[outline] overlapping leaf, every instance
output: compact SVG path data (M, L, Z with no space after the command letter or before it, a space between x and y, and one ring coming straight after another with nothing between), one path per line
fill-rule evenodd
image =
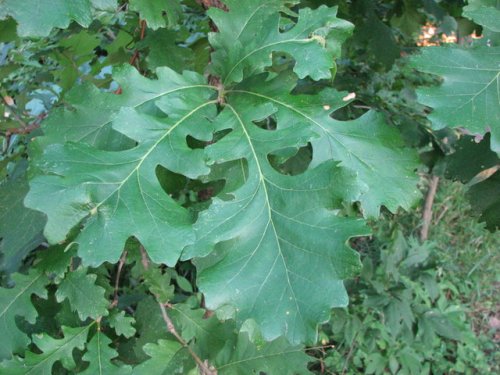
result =
M353 121L336 121L330 117L330 113L348 104L343 98L347 95L328 88L313 96L297 96L289 93L294 87L295 78L286 73L266 82L265 77L259 76L232 90L233 97L240 97L255 104L269 102L277 107L276 117L280 124L302 124L308 126L320 135L312 140L313 152L312 167L329 160L336 160L356 174L357 183L363 194L359 197L365 216L375 217L379 215L380 206L384 205L394 212L400 205L408 210L420 195L416 187L419 178L414 173L418 165L418 159L415 151L403 147L403 143L397 130L387 125L382 115L370 112Z
M45 212L49 219L44 233L50 242L63 241L74 226L81 223L83 228L75 241L79 244L79 254L87 265L98 265L105 261L117 262L127 238L134 235L145 246L153 261L173 265L177 260L182 248L193 241L193 236L188 212L163 191L156 176L156 166L161 165L174 172L195 178L208 172L203 160L203 151L189 148L185 139L189 135L201 140L208 140L211 136L211 124L209 119L215 115L214 102L209 100L214 90L203 84L204 78L194 73L186 73L181 76L170 70L163 70L172 78L163 86L170 87L171 94L155 100L156 109L168 116L164 118L142 114L131 108L124 109L114 121L114 129L139 143L135 148L117 152L97 150L84 144L69 143L47 147L43 156L39 161L39 167L46 174L31 180L31 189L25 200L27 206Z
M154 30L167 26L172 27L176 25L179 18L182 13L181 5L179 0L130 0L130 6L132 10L138 11L141 17L146 21L148 26ZM166 12L166 17L163 16Z
M464 16L471 19L478 24L482 26L495 32L500 32L500 3L496 0L469 0L468 5L464 7Z
M418 98L420 102L433 108L433 112L429 116L435 129L440 129L444 127L459 127L467 129L470 133L482 135L487 132L491 131L491 146L493 151L500 152L500 67L498 63L500 59L500 47L482 47L471 49L464 49L448 47L430 47L422 49L422 53L412 59L412 65L421 71L442 76L443 84L437 87L422 88L418 90Z
M249 166L243 186L232 193L233 199L226 201L215 199L210 208L201 214L196 225L198 242L183 255L188 257L208 255L214 243L220 243L200 268L198 284L206 297L208 307L214 309L226 305L236 306L238 321L254 318L262 327L265 336L268 340L284 334L293 343L315 340L317 322L328 319L330 307L347 305L347 296L341 280L353 275L359 266L358 255L346 245L348 238L368 233L361 221L337 216L331 209L338 207L342 200L353 201L360 195L353 175L328 163L298 176L283 176L268 163L267 155L275 151L305 144L312 136L311 128L297 124L270 132L253 124L276 112L273 102L262 104L236 96L218 117L217 129L232 129L230 133L214 145L207 148L208 155L215 162L221 163L244 158Z
M85 27L89 26L92 21L92 8L95 7L99 9L109 9L112 4L116 5L116 1L112 0L85 0L77 1L55 0L23 0L22 2L15 0L3 0L0 4L0 19L4 19L7 16L12 16L18 23L18 35L24 37L28 36L39 37L47 36L53 28L67 28L72 20Z
M33 335L33 343L40 349L41 353L27 352L24 359L16 357L10 360L0 363L0 373L12 375L30 374L51 375L54 363L60 361L63 366L69 370L73 369L75 366L73 355L73 350L77 348L83 351L87 338L89 326L75 328L67 327L62 327L64 337L59 339L52 338L46 334Z
M40 140L44 145L48 143L62 143L70 141L84 143L109 150L123 149L123 147L133 145L128 139L118 132L112 129L112 121L122 107L130 107L146 113L156 111L155 102L160 99L164 102L170 99L179 100L186 91L188 96L190 91L207 88L206 82L202 78L191 75L183 77L166 68L159 68L156 72L158 79L154 80L145 78L134 68L129 65L125 65L113 69L113 78L118 84L120 88L119 94L104 93L92 85L86 84L77 86L65 96L65 102L69 104L70 108L62 108L56 111L44 122L42 127L46 136Z
M96 319L101 316L108 315L107 308L109 303L104 296L105 289L95 284L96 274L87 274L86 268L81 267L76 270L68 272L60 284L56 294L57 301L61 302L67 299L71 305L73 311L77 312L82 321L88 318Z
M22 353L30 341L29 337L19 329L16 322L16 318L21 317L30 323L34 323L37 316L37 312L31 302L31 298L33 294L46 298L47 294L45 287L48 281L44 273L34 269L30 274L24 275L16 273L12 277L16 287L9 289L0 289L0 338L0 359L10 358L15 353Z
M86 370L81 373L84 375L126 375L132 373L132 368L129 366L118 366L112 363L112 359L118 356L118 352L114 349L110 347L112 340L102 333L99 329L86 347L87 351L82 359L90 363Z
M224 85L240 81L251 74L260 72L266 67L271 65L273 52L284 52L292 56L295 60L294 72L301 78L308 76L316 80L331 77L330 69L334 67L334 58L338 56L339 51L338 47L350 34L352 30L352 25L346 21L336 18L337 7L329 8L322 6L315 10L304 8L299 11L298 20L291 29L281 32L279 11L282 5L282 0L228 0L224 2L229 7L229 13L219 9L210 9L209 15L219 28L219 32L211 34L209 40L215 50L212 56L212 69L215 74L220 77Z
M290 94L300 77L329 78L340 44L350 32L352 25L336 18L336 8L301 9L295 24L291 18L280 18L282 1L246 0L242 2L227 1L229 12L211 9L210 14L221 31L209 37L215 50L212 56L212 72L221 78L221 87L208 86L203 76L186 71L182 76L168 69L157 70L158 80L147 80L129 68L114 71L122 92L105 94L90 86L74 90L67 99L71 109L61 110L44 126L45 135L40 142L46 149L36 162L38 174L31 182L26 204L47 214L48 218L45 234L50 242L64 241L73 229L79 253L85 264L98 265L105 261L117 262L127 238L134 236L141 242L154 262L173 266L181 253L184 259L197 258L198 284L210 309L233 308L238 323L254 318L262 328L264 339L271 340L283 335L294 344L316 341L316 326L329 318L331 307L348 304L343 279L353 276L360 266L358 256L347 244L349 238L369 233L362 220L340 216L339 210L359 200L366 216L376 216L382 204L394 210L399 204L408 207L415 197L414 179L415 155L403 149L396 133L385 125L380 117L372 113L349 123L332 120L330 112L346 104L341 94L328 90L316 96L297 96ZM190 214L163 191L156 175L158 165L194 180L204 175L227 181L222 195L214 198L208 209L200 213L193 231ZM268 159L289 154L312 143L313 157L311 165L301 174L290 176L280 173ZM295 60L294 71L271 79L260 73L271 64L273 52L284 52ZM189 148L187 136L210 143L204 150ZM277 122L277 130L267 130L257 125L262 120ZM153 290L165 300L169 300L169 289L160 288ZM141 351L147 335L141 335L136 345ZM242 358L242 353L233 353L236 362ZM261 363L256 368L272 371Z
M0 269L9 273L14 272L17 270L25 256L44 241L42 233L45 220L43 215L36 211L28 209L24 206L23 201L24 197L29 189L25 171L27 163L21 161L9 180L0 185Z

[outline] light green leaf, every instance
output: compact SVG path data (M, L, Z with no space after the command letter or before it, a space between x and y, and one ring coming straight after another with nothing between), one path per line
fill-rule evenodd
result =
M480 47L473 49L464 49L448 47L430 47L422 49L422 54L415 56L412 60L412 65L417 69L424 72L442 76L443 84L437 87L422 88L417 91L419 101L427 106L432 107L433 111L429 116L434 129L440 129L446 127L457 127L464 128L473 134L478 134L482 135L489 131L491 132L491 146L493 151L500 152L500 67L498 63L500 59L500 48L486 47Z
M482 26L495 32L500 32L500 3L496 0L468 0L468 5L463 8L463 15L466 17L472 19L476 23Z
M154 30L167 26L167 22L168 19L168 26L172 27L176 25L182 13L182 8L179 0L130 0L130 4L131 10L138 11L140 15L140 17L146 20L148 27ZM166 21L163 16L163 12L166 12L167 19Z
M76 348L83 350L87 340L87 336L90 326L73 328L62 326L64 337L60 339L55 339L43 333L33 336L33 343L41 350L41 354L31 352L27 352L24 359L16 357L10 360L0 363L0 373L12 375L36 375L51 375L53 364L59 360L66 369L71 370L75 367L72 351Z
M217 120L216 130L232 130L229 134L206 149L208 158L213 162L222 163L243 158L248 166L243 185L232 193L232 199L225 201L216 197L208 210L201 213L195 226L198 242L184 252L184 258L202 257L210 253L214 244L218 244L211 255L199 263L198 286L205 296L208 308L213 310L229 304L236 308L236 318L240 322L253 317L262 327L264 336L269 340L285 334L292 343L316 341L316 324L328 319L330 307L347 305L347 297L342 280L355 274L360 269L358 255L346 244L349 238L369 233L362 221L338 216L334 210L343 200L352 201L360 195L352 174L327 162L299 176L285 176L276 171L269 162L266 156L275 151L305 145L315 133L302 123L283 124L278 121L278 129L274 131L264 130L253 124L277 112L278 108L273 102L260 103L247 96L234 94Z
M175 287L172 285L170 276L167 274L163 274L159 268L155 267L150 267L144 274L144 280L150 291L156 298L160 303L165 303L171 300L174 296L174 291Z
M170 362L174 357L174 355L183 347L177 341L163 340L159 340L157 344L151 343L146 344L143 349L144 351L150 358L133 369L133 375L149 375L153 374L158 375L168 375L170 372L166 372L169 368Z
M97 8L102 9L109 9L113 4L116 8L116 0L81 0L77 1L59 0L25 0L21 1L13 0L2 0L0 3L0 20L10 16L16 20L18 24L17 34L22 37L44 37L49 35L50 31L54 28L67 28L72 20L84 27L88 27L92 21L92 5Z
M83 375L126 375L132 373L132 368L129 366L118 366L112 363L112 359L118 356L118 352L113 348L110 348L111 340L98 329L95 335L87 345L87 350L82 359L85 361L90 363L86 370L81 373Z
M38 313L31 302L31 296L34 294L47 299L47 293L45 286L49 281L42 272L33 269L29 275L13 274L12 279L16 286L10 289L0 288L0 359L10 358L15 353L22 354L25 348L30 342L29 337L19 329L16 323L16 317L21 317L30 323L34 324Z
M219 29L219 32L210 34L209 40L215 51L212 55L212 70L214 74L221 77L222 82L225 86L233 82L240 82L243 78L255 73L259 73L266 67L272 65L272 52L284 52L289 54L296 60L294 70L301 79L308 76L315 80L332 77L330 69L335 67L334 59L337 55L338 51L337 45L327 45L328 37L340 43L348 37L352 30L352 25L346 21L336 18L337 7L329 8L323 5L314 10L308 8L300 9L297 23L290 30L280 32L280 16L278 12L283 4L281 0L258 0L252 1L228 0L224 2L229 7L229 13L219 9L212 8L207 12Z
M288 343L285 338L281 337L270 342L264 342L257 344L250 336L248 332L239 332L234 351L228 357L218 356L219 360L216 364L219 375L258 374L262 373L269 374L297 375L302 374L312 374L307 368L307 363L313 359L305 354L303 346L293 346Z
M388 125L380 114L369 112L356 120L348 121L338 121L331 118L330 113L348 104L343 98L348 94L326 89L316 95L292 95L288 93L293 89L295 79L285 74L277 77L271 81L267 81L261 76L251 80L230 91L239 101L248 100L255 104L268 102L277 107L276 118L279 123L298 126L304 123L320 135L312 140L313 154L312 167L317 166L326 161L333 160L340 162L342 166L356 174L358 189L362 194L355 198L360 201L365 216L378 217L381 204L393 212L400 206L408 210L420 196L417 188L418 178L415 172L419 164L416 152L404 146L398 131Z
M91 0L92 5L96 8L98 9L109 10L113 10L117 8L117 0Z
M172 94L156 99L155 107L169 117L152 117L130 108L122 110L114 123L115 130L138 142L136 147L121 152L102 151L83 144L50 145L38 162L39 168L46 174L34 178L31 182L31 189L25 200L26 205L46 213L49 219L44 232L49 242L58 242L63 240L74 226L82 222L83 228L75 240L79 245L78 253L86 265L98 265L105 261L116 262L121 254L125 241L131 236L135 236L145 247L153 262L174 265L184 247L193 241L190 214L163 191L156 175L156 168L159 164L176 173L195 178L208 172L202 150L189 148L185 139L189 134L197 139L207 141L211 139L212 127L210 120L215 116L215 101L209 99L214 91L211 86L203 85L204 78L196 73L186 72L181 76L168 69L164 70L178 88L170 90Z
M76 311L83 322L88 318L96 319L102 316L106 316L108 312L109 301L105 297L105 289L96 285L95 282L97 275L93 274L87 274L87 269L81 266L76 270L67 272L65 277L60 284L56 293L56 298L58 302L63 302L66 298L69 302L73 311Z
M136 330L133 326L135 319L131 317L125 316L125 311L121 311L118 313L112 313L109 318L108 322L109 322L110 327L114 328L117 335L122 335L127 338L134 336L136 332Z
M154 70L158 67L165 66L169 67L178 72L189 69L193 62L194 57L191 48L179 47L176 43L177 32L165 29L161 29L147 34L141 45L149 49L146 59L149 69Z
M109 150L119 150L134 145L132 141L112 128L112 122L122 107L132 107L141 112L154 114L157 110L155 102L179 101L185 91L188 98L190 92L209 87L203 77L187 73L183 77L167 68L161 68L156 71L157 80L146 79L134 68L127 64L113 69L113 79L120 85L121 94L104 93L92 85L77 86L65 96L65 102L69 104L70 108L62 108L54 112L42 125L45 136L38 139L43 144L62 143L70 141L88 144Z
M45 222L45 216L38 212L27 208L23 205L23 200L28 191L28 184L25 173L27 163L20 161L10 179L0 185L0 257L1 255L0 269L8 273L16 272L24 257L44 241L42 233Z

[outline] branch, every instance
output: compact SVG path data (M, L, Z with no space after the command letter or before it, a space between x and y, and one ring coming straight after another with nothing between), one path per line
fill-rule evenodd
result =
M431 223L432 217L432 208L439 181L439 177L433 175L431 178L428 192L426 196L423 214L422 217L423 222L420 234L420 239L423 243L428 237L429 228Z
M128 252L125 250L120 258L118 265L117 272L115 279L114 294L113 303L112 301L111 307L114 307L118 305L118 297L119 283L122 270L125 263Z
M197 364L200 371L200 375L217 375L217 370L211 366L209 366L207 361L202 361L198 356L191 348L188 344L177 331L165 308L164 304L159 303L163 318L166 324L168 330L178 341L181 345L187 349L194 360Z

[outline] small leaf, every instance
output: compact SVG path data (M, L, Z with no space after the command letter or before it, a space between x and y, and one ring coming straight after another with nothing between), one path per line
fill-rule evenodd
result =
M151 293L155 295L156 299L161 303L165 303L171 300L174 296L174 285L171 284L171 277L167 274L163 274L159 268L150 267L145 273L144 276L145 282L149 289Z
M76 348L83 350L87 340L87 336L90 326L74 328L62 326L62 330L64 335L63 339L55 339L43 333L33 336L33 342L40 350L41 354L31 352L27 352L24 359L16 357L10 360L0 363L0 373L12 375L30 374L45 375L52 375L52 367L58 360L66 369L71 370L76 366L73 357L73 350Z
M144 351L150 358L133 369L133 375L167 374L166 369L169 369L170 362L174 357L174 355L183 347L177 341L163 340L159 340L157 344L151 343L146 344L143 349Z
M133 326L135 319L131 317L125 316L125 311L121 311L118 313L112 313L108 320L110 327L114 328L117 335L122 335L127 338L134 336L136 332L136 330Z
M84 375L126 375L132 373L132 368L129 366L117 366L112 363L112 359L118 356L118 352L109 345L113 342L98 329L95 335L87 345L87 351L82 358L85 361L90 363L86 370L80 373Z
M77 312L81 320L84 321L88 318L96 319L101 316L105 316L109 313L107 309L109 302L105 297L105 289L96 285L95 282L97 275L93 274L87 274L87 268L81 267L76 270L68 272L60 284L56 293L56 298L59 303L67 299L72 307L72 310Z
M182 9L179 0L130 0L130 5L131 9L139 12L141 18L146 20L148 27L154 30L167 26L167 23L162 13L166 12L169 27L172 27L176 25L182 13Z
M16 273L12 275L12 279L15 283L15 287L10 289L0 289L0 359L10 358L15 353L22 354L25 348L30 342L29 337L19 329L16 323L16 317L22 317L30 323L34 324L38 313L30 301L33 294L43 298L47 298L47 293L45 286L48 282L47 277L41 272L37 270L32 270L29 275L24 275Z

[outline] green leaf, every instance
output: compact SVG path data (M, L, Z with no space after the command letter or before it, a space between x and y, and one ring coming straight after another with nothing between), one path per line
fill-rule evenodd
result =
M282 5L282 0L257 0L253 1L229 0L224 2L229 7L229 13L219 9L212 8L207 12L219 29L219 32L210 34L209 40L215 51L212 55L212 70L215 75L220 76L224 85L240 81L251 74L260 72L266 67L272 65L272 52L284 52L292 56L295 60L294 72L301 78L308 76L315 80L331 77L331 70L335 66L334 57L338 57L338 48L331 48L327 41L327 37L339 43L346 39L352 31L352 25L348 22L336 18L337 7L329 8L323 5L314 10L308 8L300 9L297 22L290 30L280 32L280 16L278 12Z
M70 108L62 108L54 112L42 125L45 136L38 140L43 144L62 143L70 141L88 144L109 150L118 150L135 145L132 141L112 128L112 122L122 107L135 107L138 111L153 114L157 111L155 103L178 100L183 94L209 87L201 76L190 74L181 76L166 68L161 68L156 71L157 80L151 80L144 77L134 68L127 64L113 69L113 79L119 84L121 94L106 93L99 90L94 86L86 84L76 87L65 96L65 102L69 104Z
M197 354L203 358L216 358L219 352L227 347L233 347L236 332L235 328L234 321L230 320L220 322L215 315L208 318L205 317L206 310L198 308L194 309L186 304L175 304L170 308L168 313L184 340L192 344Z
M216 364L219 375L258 374L262 373L269 374L298 375L299 374L312 374L307 368L307 363L313 359L305 354L302 346L293 346L288 343L285 338L281 337L270 342L255 343L256 339L252 340L249 333L243 331L238 334L236 345L234 350L229 357L219 356L219 360Z
M0 373L12 375L25 374L48 375L52 375L52 367L58 360L66 369L71 370L76 366L72 355L75 348L83 350L87 340L87 336L90 326L72 328L63 326L62 330L64 337L60 339L53 338L44 333L38 334L33 336L33 343L40 349L41 354L31 352L27 352L24 359L16 357L10 360L0 363Z
M167 274L163 274L159 268L151 267L144 273L144 280L149 289L152 294L154 294L159 303L164 303L169 302L174 296L174 291L175 287L172 285L170 276Z
M177 72L181 72L191 67L193 62L193 53L191 49L177 46L176 41L177 33L174 31L165 29L161 29L154 32L151 32L147 34L141 45L143 45L149 49L146 59L149 70L156 70L157 67L165 66L169 67Z
M12 16L18 23L18 35L22 37L44 37L49 35L50 31L54 28L67 28L72 20L84 27L88 27L92 21L92 7L89 0L72 1L62 0L24 0L21 2L14 0L3 0L0 4L0 19L4 19L8 16ZM108 9L111 1L99 0L92 0L92 4L99 8L103 6Z
M443 80L442 85L438 87L422 88L417 91L419 101L424 104L433 108L433 112L429 116L434 129L440 129L446 127L459 127L467 129L470 133L482 135L487 132L491 131L491 146L493 151L500 152L500 83L500 67L498 63L500 56L500 48L486 47L480 47L473 49L463 49L448 47L430 47L422 49L421 54L412 58L412 66L421 71L441 76Z
M33 294L43 298L47 298L47 293L45 286L48 282L46 276L41 272L33 269L28 275L24 275L16 273L12 275L12 279L15 283L15 287L8 289L4 288L0 289L0 338L0 359L10 358L13 353L23 353L25 348L30 342L28 336L19 329L16 322L16 317L21 317L30 323L34 324L38 313L30 301Z
M23 205L23 200L29 189L25 171L27 163L20 162L10 179L0 185L0 251L1 257L0 269L8 273L16 272L24 257L44 241L42 233L45 222L44 216L36 211L28 209Z
M136 330L133 326L135 319L131 317L125 316L125 311L121 311L118 313L112 313L108 320L110 327L114 328L117 335L122 335L127 338L134 336L136 332Z
M500 228L500 196L498 193L500 190L500 171L497 170L492 176L471 186L467 194L473 208L473 209L481 214L480 220L486 222L486 226L490 231L494 231Z
M362 193L359 199L365 216L378 217L381 204L393 212L400 206L408 210L420 196L417 188L418 178L415 172L419 164L416 152L405 147L397 130L391 127L384 121L383 116L374 112L369 112L354 121L338 121L331 118L330 113L348 104L344 99L348 95L328 88L315 95L293 95L289 94L293 89L295 80L292 76L284 74L267 83L263 77L258 77L230 91L236 98L254 103L272 103L277 109L276 115L277 121L283 124L306 124L320 136L312 139L313 153L312 167L329 160L341 161L340 165L356 173L356 184Z
M500 3L496 0L469 0L468 5L463 8L463 15L466 17L472 19L476 23L495 32L500 32Z
M232 130L215 144L206 148L208 157L212 162L221 163L244 158L249 168L242 186L231 193L232 199L225 201L216 197L207 211L202 212L195 226L198 242L184 252L184 258L203 257L210 253L214 244L218 244L211 255L199 263L198 285L206 298L208 308L213 310L226 305L235 306L239 323L251 317L262 325L264 337L271 339L284 334L291 342L316 341L316 324L328 319L330 307L347 305L347 298L342 279L354 275L360 268L358 256L346 243L349 238L369 233L361 220L341 217L331 209L338 208L341 200L354 201L360 192L354 184L354 175L327 162L298 176L285 176L276 171L269 163L267 155L275 151L305 144L313 135L312 130L300 123L283 124L279 120L277 131L262 130L254 123L274 114L277 109L272 102L262 103L252 101L251 97L235 94L217 119L216 130Z
M134 368L132 373L135 375L148 375L152 374L159 375L167 375L171 373L167 372L169 369L170 362L174 357L174 356L182 347L179 342L167 340L159 340L158 343L149 343L144 346L143 350L150 358Z
M135 316L136 322L136 328L139 336L134 345L134 351L137 357L142 360L146 359L143 349L146 344L158 341L160 339L166 339L168 336L168 331L164 320L163 319L160 308L157 301L154 300L150 295L149 297L145 298L138 303Z
M90 363L86 370L81 373L83 375L123 375L132 374L132 368L129 366L117 366L112 363L112 359L118 356L118 352L109 345L113 342L98 329L95 335L87 345L87 351L82 358L85 361Z
M84 144L49 145L38 162L39 167L46 175L35 177L31 182L31 189L25 200L26 205L46 213L49 219L44 233L51 243L63 241L74 226L82 222L83 228L75 240L79 245L78 253L86 265L100 265L103 261L116 262L121 254L125 241L131 236L135 236L145 247L153 262L174 265L184 247L194 240L190 223L191 219L189 213L162 190L156 175L156 166L161 165L174 172L193 178L207 173L202 150L190 148L185 141L188 134L200 140L210 141L212 126L210 121L215 115L215 100L209 100L214 91L212 87L203 84L204 78L196 73L186 72L182 76L166 68L161 71L171 79L164 86L169 87L170 95L155 100L156 109L169 117L154 117L130 108L122 110L114 122L114 129L139 143L136 147L118 152L98 150Z
M81 320L83 321L90 317L95 320L99 317L108 315L108 310L109 302L105 297L105 289L96 285L95 282L97 275L93 274L87 274L87 268L80 267L73 271L68 271L65 277L60 284L56 293L56 298L59 303L67 299L72 307L72 310L77 312Z
M148 27L154 30L167 26L167 22L163 16L163 12L166 12L168 27L172 27L176 25L182 13L182 8L179 0L130 0L130 5L131 9L139 12L141 18L143 18L147 23Z

